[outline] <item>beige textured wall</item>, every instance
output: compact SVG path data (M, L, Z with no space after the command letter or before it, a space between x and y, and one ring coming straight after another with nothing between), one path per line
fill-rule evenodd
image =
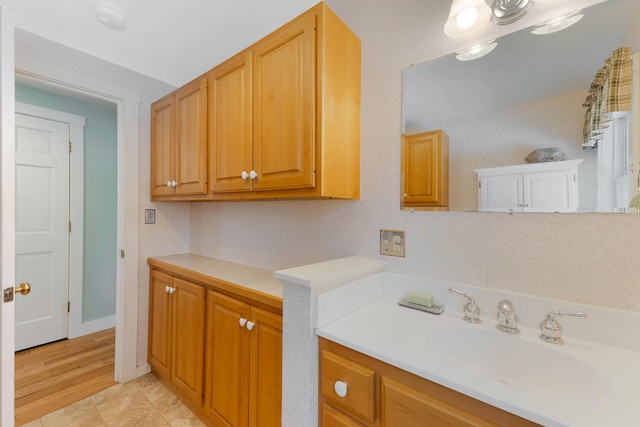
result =
M640 311L640 216L596 214L513 214L430 212L403 212L399 211L401 71L412 63L417 63L454 51L457 45L442 34L442 26L450 5L447 1L326 0L329 5L362 40L362 88L361 201L295 201L192 204L190 247L192 252L273 270L350 255L378 257L378 241L380 228L407 230L407 256L403 259L389 258L391 271L608 307Z

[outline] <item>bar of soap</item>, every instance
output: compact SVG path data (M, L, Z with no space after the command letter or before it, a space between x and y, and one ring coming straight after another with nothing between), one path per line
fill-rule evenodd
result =
M432 307L434 304L434 298L432 294L422 292L414 291L409 291L406 295L406 300L411 303L422 305L428 307Z

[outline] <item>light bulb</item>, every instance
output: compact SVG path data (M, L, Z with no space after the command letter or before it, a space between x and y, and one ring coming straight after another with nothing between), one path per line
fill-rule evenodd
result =
M475 22L477 20L478 14L477 8L475 7L469 7L460 11L456 18L456 22L459 28L466 29L472 26Z

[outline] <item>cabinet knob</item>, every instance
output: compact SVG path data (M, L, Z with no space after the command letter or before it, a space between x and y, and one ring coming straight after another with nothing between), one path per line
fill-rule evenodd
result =
M170 287L170 293L173 294L176 290L176 288L174 287Z
M342 381L336 381L334 384L334 390L339 397L346 397L347 393L347 388L348 388L346 383Z
M165 292L169 293L170 292L170 288L167 284L167 286L165 286Z
M241 177L244 181L245 180L249 177L249 175L246 171L242 171L241 173Z
M175 181L176 180L172 181L172 187L176 187L177 186L177 182Z
M239 320L239 324L242 328L243 327L246 325L247 321L248 320L244 318L240 318Z
M166 187L172 187L172 182L169 180L166 185L168 186Z
M258 175L254 170L251 170L249 174L249 176L251 179L255 179Z
M246 328L250 331L252 330L255 325L255 323L250 321L248 321L246 325Z

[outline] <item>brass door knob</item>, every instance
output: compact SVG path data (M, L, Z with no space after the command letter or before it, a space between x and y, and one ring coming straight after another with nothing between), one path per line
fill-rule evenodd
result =
M15 288L15 293L19 293L23 295L27 295L30 293L31 289L31 285L27 282L24 282L19 285L19 286Z

